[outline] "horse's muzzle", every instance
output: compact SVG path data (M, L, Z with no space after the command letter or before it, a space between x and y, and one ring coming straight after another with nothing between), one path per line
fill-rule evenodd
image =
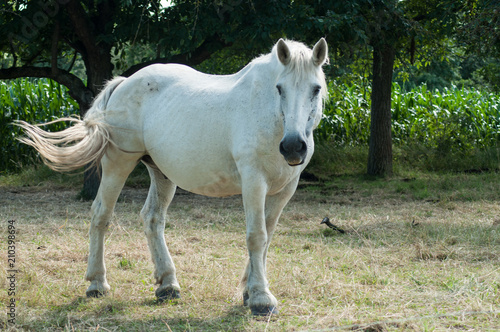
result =
M307 144L303 138L297 135L292 136L285 136L280 143L280 152L290 166L298 166L303 164L307 155Z

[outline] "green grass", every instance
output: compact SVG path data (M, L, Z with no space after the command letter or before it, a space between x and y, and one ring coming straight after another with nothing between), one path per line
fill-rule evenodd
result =
M366 150L354 149L334 149L334 153L324 157L319 157L306 169L306 173L314 174L319 180L302 184L310 194L319 196L334 194L340 197L344 194L351 194L355 191L362 196L373 196L382 191L386 197L413 200L439 202L460 201L493 200L500 197L500 188L498 180L500 173L496 172L428 172L400 167L394 176L386 178L371 177L364 174L364 162L366 155ZM79 189L83 182L83 174L62 174L53 171L43 165L36 167L27 167L21 172L0 176L0 188L18 190L15 188L43 188L47 190L60 188ZM140 163L127 181L127 186L134 188L147 188L149 184L149 176L145 167Z
M403 146L393 145L393 166L396 176L412 178L414 174L423 174L470 173L484 173L500 171L500 148L490 148L485 150L473 149L466 151L456 151L439 154L437 150L426 147L420 144L409 145ZM335 176L344 175L359 175L366 174L366 167L368 159L368 146L338 146L331 142L318 142L315 147L315 153L306 171L322 179L328 179Z
M0 175L0 187L8 188L25 187L65 187L69 188L83 185L83 174L68 174L58 173L50 169L46 166L42 164L42 165L24 167L20 172L4 174L5 175Z
M448 202L474 201L483 200L496 200L500 195L500 187L498 183L499 173L466 174L462 173L413 173L406 177L396 176L389 178L373 178L362 175L343 175L326 180L308 184L305 190L320 197L326 195L338 196L341 201L344 194L350 195L355 191L361 196L369 197L383 194L386 198L406 200L424 201L444 204Z

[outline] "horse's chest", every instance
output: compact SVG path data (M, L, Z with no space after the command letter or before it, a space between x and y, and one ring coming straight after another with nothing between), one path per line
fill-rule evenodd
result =
M267 180L269 189L268 191L268 195L272 195L276 194L280 192L291 182L300 174L300 169L293 167L287 165L286 167L279 167L281 169L268 172Z

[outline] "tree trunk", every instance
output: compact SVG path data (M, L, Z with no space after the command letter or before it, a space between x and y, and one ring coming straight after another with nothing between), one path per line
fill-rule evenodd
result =
M100 170L94 166L94 167L84 171L84 181L82 190L80 191L79 198L86 200L92 200L96 197L100 184L100 179L101 175Z
M95 168L84 171L84 179L83 186L80 192L79 197L85 200L90 200L94 199L97 193L99 187L100 181L100 175ZM83 118L84 116L91 106L93 99L94 94L91 90L85 87L83 91L76 91L70 90L70 94L76 95L77 94L81 95L82 97L78 99L80 117Z
M371 122L370 131L369 154L367 172L370 175L383 176L389 176L393 174L392 161L391 113L391 102L392 80L395 51L391 45L385 44L375 44L373 48L373 72L371 102Z
M91 91L92 96L91 96L83 102L79 104L80 108L80 114L82 118L90 108L94 99L102 89L107 81L112 78L112 66L109 46L106 46L99 48L97 52L89 53L84 59L87 71L88 90ZM80 193L80 197L87 200L91 200L95 198L99 188L101 175L99 167L94 167L84 171L84 180L83 187Z
M91 101L100 91L108 80L112 78L112 72L113 66L110 53L112 46L104 41L98 41L96 37L107 33L106 25L109 24L108 19L113 13L114 9L114 3L106 1L98 2L99 16L91 21L87 16L81 2L73 0L66 3L66 7L67 13L71 21L73 27L81 43L79 47L85 66L87 74L87 87L92 95L89 99L86 98L80 105L80 114L82 118L91 106ZM86 199L94 199L97 193L100 182L100 176L99 171L94 168L84 172L84 185L79 197Z
M107 56L105 54L96 61L100 64L87 66L88 74L88 88L94 93L94 98L102 89L107 81L112 78L112 66L110 57L108 51ZM80 198L91 200L95 198L99 188L101 175L99 167L94 167L84 171L84 181L82 190L80 194ZM83 117L91 105L90 103L86 109L80 111L81 116Z

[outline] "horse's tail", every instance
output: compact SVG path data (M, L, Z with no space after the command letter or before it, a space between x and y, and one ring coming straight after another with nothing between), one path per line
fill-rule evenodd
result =
M125 78L119 77L109 82L103 90L97 97L89 110L83 120L76 117L66 117L40 125L32 125L23 121L17 121L15 124L25 130L27 136L18 138L22 143L32 146L38 151L46 165L55 171L64 172L70 172L85 167L90 168L99 164L109 144L114 144L111 139L109 129L109 125L104 121L104 117L101 111L105 110L108 101L113 91ZM39 127L62 121L70 121L74 123L71 127L59 132L46 132Z

